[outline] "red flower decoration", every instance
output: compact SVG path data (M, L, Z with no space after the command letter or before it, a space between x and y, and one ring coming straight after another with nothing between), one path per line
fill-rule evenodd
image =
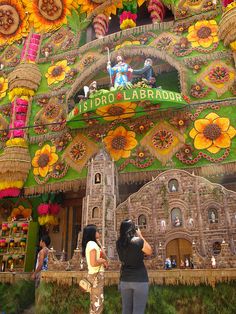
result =
M73 109L75 110L73 111L74 115L77 115L79 113L79 109L77 107Z
M53 215L57 215L59 213L60 209L60 205L56 203L52 204L50 204L50 213Z
M49 213L49 204L45 203L43 203L39 205L37 209L38 214L41 215L45 215Z

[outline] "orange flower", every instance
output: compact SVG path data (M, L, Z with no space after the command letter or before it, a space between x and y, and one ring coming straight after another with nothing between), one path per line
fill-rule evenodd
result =
M26 8L25 11L29 12L29 19L31 24L34 28L36 32L49 32L57 29L63 25L63 24L67 24L67 16L71 14L71 9L79 7L75 0L42 0L44 1L38 0L22 0Z
M104 106L96 110L96 114L103 116L104 120L108 121L112 121L118 119L123 119L132 117L135 113L135 110L137 105L134 103L121 103L117 104Z
M200 46L206 48L210 47L212 44L218 42L219 40L217 35L218 31L218 26L215 20L201 20L203 21L198 21L195 25L191 25L188 30L187 40L188 39L191 43L193 48L194 47L198 47Z
M99 3L105 2L105 0L101 1L85 0L77 0L77 2L80 6L81 13L86 12L87 14L88 15L92 13L97 6L99 6ZM122 0L113 1L115 2L115 3L108 5L110 6L105 7L104 12L107 16L110 16L111 14L115 15L116 13L117 8L121 8L123 7Z
M215 154L219 152L221 148L226 148L230 147L231 143L231 139L236 135L236 131L234 127L230 126L230 122L228 118L223 117L219 117L216 113L209 113L205 118L196 120L194 124L194 128L189 133L190 137L194 139L194 147L199 150L202 149L207 149L211 153Z
M42 177L46 177L48 173L52 171L53 169L53 167L52 167L58 160L58 155L54 152L56 151L56 147L55 146L51 147L50 145L46 144L41 150L37 150L34 157L32 161L32 166L34 167L33 171L34 175L39 175Z
M69 73L71 69L68 65L67 67L67 60L63 60L56 63L56 64L48 68L48 70L45 76L47 79L48 85L59 83L59 82L64 80L67 73Z
M1 0L0 3L1 18L0 33L0 45L8 44L9 45L27 35L29 31L28 19L21 1L19 0Z
M126 158L130 157L131 151L137 144L137 140L135 138L135 132L129 131L128 131L122 126L120 126L114 130L108 132L108 135L104 138L104 142L108 150L112 157L115 161L119 160L121 158Z

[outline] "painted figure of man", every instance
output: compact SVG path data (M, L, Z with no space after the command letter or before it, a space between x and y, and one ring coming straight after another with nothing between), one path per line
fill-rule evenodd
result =
M131 71L133 72L133 74L140 76L148 81L152 87L156 87L155 86L156 81L154 72L152 67L153 63L151 59L149 58L147 58L144 63L144 64L143 68Z
M131 72L131 70L128 64L124 62L122 57L123 56L119 55L117 57L117 63L115 66L111 67L111 63L109 60L107 63L107 67L108 73L112 76L114 76L114 87L116 88L120 86L125 87L129 81L128 77L129 72Z

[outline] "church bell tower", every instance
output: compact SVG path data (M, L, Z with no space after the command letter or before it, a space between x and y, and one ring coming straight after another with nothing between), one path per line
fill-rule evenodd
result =
M88 224L95 224L101 231L101 237L100 241L105 248L109 258L114 258L114 238L116 237L115 224L115 211L119 195L118 188L118 174L114 162L103 148L101 149L96 156L89 161L86 188L86 195L83 200L82 227L86 226Z

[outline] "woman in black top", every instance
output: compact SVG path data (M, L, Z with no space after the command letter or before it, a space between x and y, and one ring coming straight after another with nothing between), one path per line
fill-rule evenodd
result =
M146 268L144 264L144 254L151 255L152 251L151 247L143 237L140 230L136 228L134 223L130 219L126 219L121 223L120 230L120 235L116 244L119 257L122 264L121 266L120 285L122 300L122 314L144 314L147 301L148 293L148 276Z

